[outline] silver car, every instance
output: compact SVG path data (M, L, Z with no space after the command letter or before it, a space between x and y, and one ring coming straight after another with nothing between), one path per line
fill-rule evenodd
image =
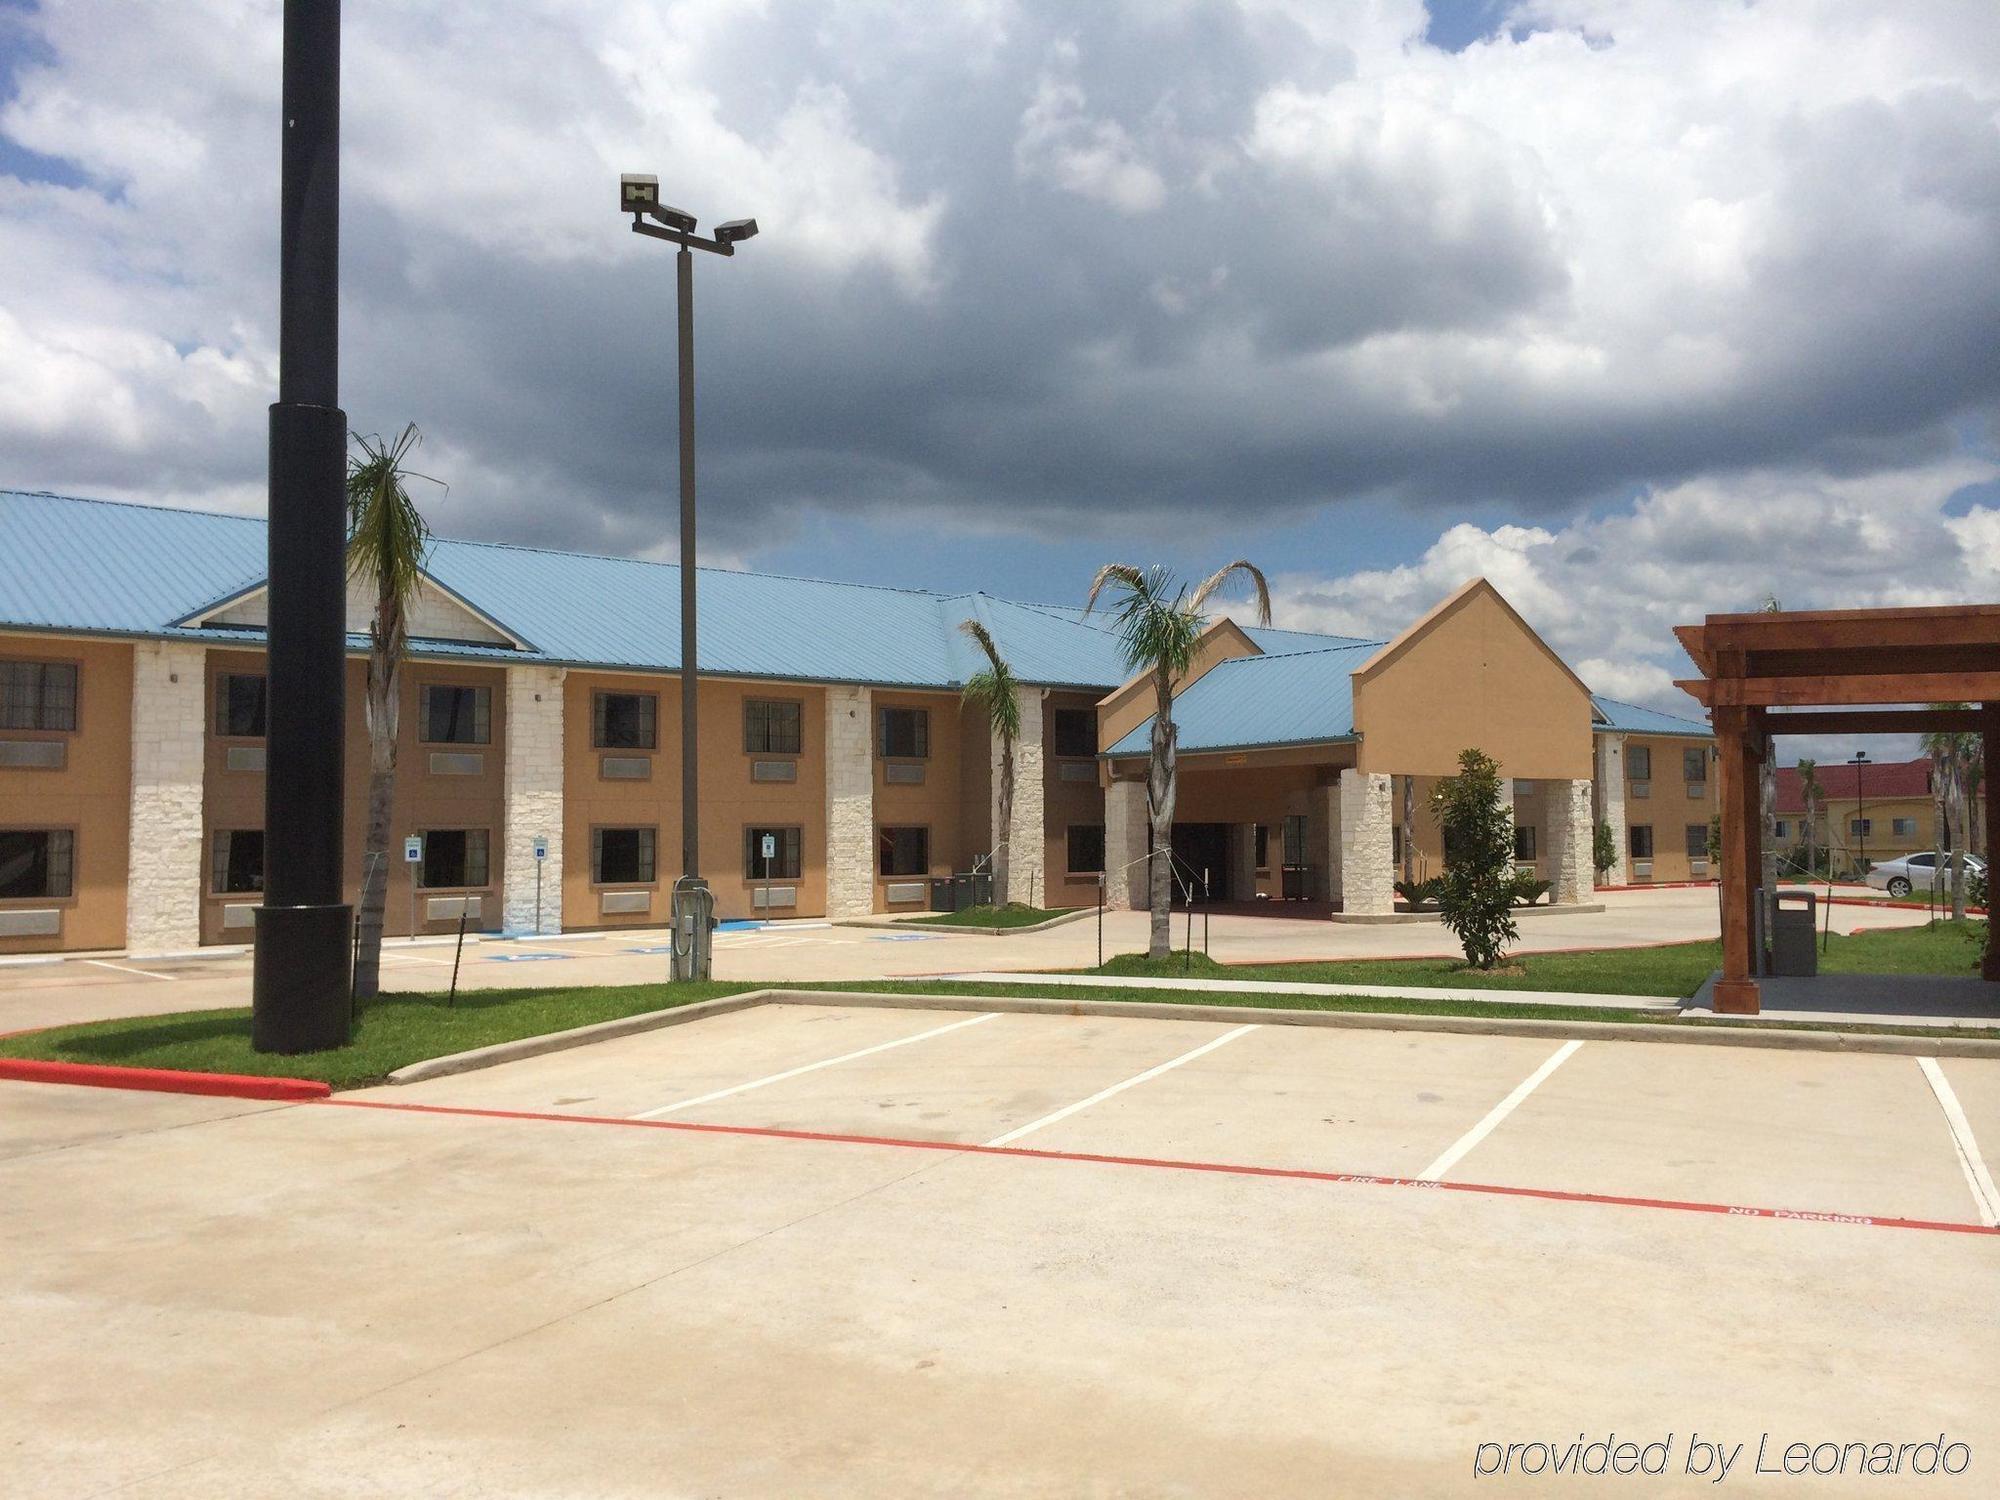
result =
M1867 886L1886 891L1893 898L1907 897L1914 890L1930 891L1935 883L1948 891L1950 884L1950 854L1923 852L1874 864L1865 875ZM1986 874L1986 862L1978 856L1968 854L1963 857L1967 876Z

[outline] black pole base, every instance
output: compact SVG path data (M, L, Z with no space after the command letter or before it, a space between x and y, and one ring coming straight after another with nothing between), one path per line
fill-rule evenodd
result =
M254 991L258 998L252 1021L252 1048L261 1053L297 1054L338 1048L350 1042L353 907L343 905L259 907L255 915Z

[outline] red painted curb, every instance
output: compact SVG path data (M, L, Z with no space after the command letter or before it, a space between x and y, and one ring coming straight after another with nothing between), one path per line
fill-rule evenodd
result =
M54 1083L93 1087L267 1100L298 1101L325 1098L332 1093L330 1086L321 1081L284 1077L267 1077L17 1059L0 1059L0 1080Z

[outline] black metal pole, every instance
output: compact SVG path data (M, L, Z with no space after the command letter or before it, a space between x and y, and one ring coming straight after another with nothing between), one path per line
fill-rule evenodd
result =
M268 688L264 901L256 916L252 1040L259 1052L297 1053L341 1046L349 1039L352 910L342 899L345 624L345 416L337 404L340 0L285 0L283 35L279 393L269 415Z
M682 706L682 874L692 877L699 876L697 697L699 677L697 631L696 512L692 253L683 245L676 255L678 322L680 501L681 668Z

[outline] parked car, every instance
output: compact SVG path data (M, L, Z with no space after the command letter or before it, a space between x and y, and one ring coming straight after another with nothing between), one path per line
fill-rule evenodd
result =
M1935 882L1947 891L1950 885L1950 856L1924 852L1874 864L1865 875L1867 886L1886 891L1893 898L1907 897L1914 890L1930 891ZM1975 874L1982 876L1986 873L1986 861L1980 857L1968 854L1963 858L1968 880Z

